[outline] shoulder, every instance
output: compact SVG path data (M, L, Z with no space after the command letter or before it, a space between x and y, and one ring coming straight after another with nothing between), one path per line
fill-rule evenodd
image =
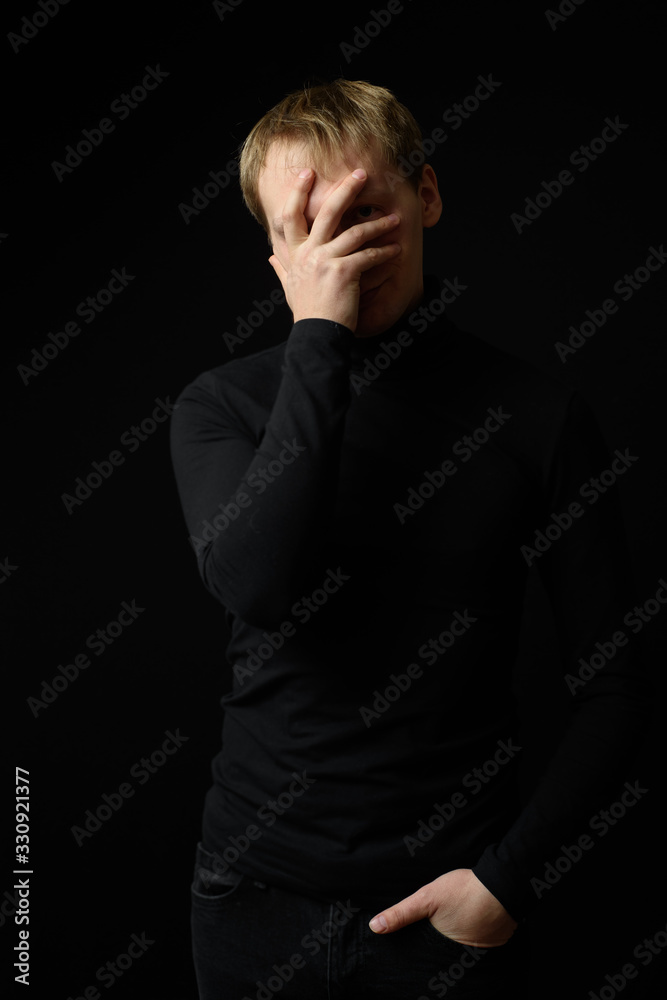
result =
M468 406L469 421L479 420L484 413L503 415L503 435L496 440L497 447L505 449L521 465L544 481L549 468L569 454L582 456L580 464L583 470L599 461L604 453L605 445L597 417L578 389L564 380L506 349L467 331L459 331L457 338L457 372L465 374L456 390L463 408L466 395L474 402L475 415Z
M566 381L531 362L469 331L457 330L458 365L469 373L477 388L476 395L504 396L518 408L526 419L538 420L540 424L547 423L551 426L564 422L572 411L582 412L589 410L587 404L577 389Z
M181 391L176 401L176 408L188 402L197 402L223 406L227 405L259 403L276 390L280 381L284 359L285 341L258 352L236 359L230 360L220 365L202 372L187 384Z

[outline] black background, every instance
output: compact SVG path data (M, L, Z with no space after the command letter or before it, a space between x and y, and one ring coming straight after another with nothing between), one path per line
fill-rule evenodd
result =
M255 120L293 88L339 76L387 85L414 112L426 136L441 125L443 112L472 93L481 74L502 84L429 158L438 175L445 208L439 225L425 234L426 270L468 286L448 314L458 324L579 388L599 419L610 451L627 448L639 458L620 483L639 604L654 596L667 567L664 521L664 267L624 303L612 288L667 238L664 210L664 6L659 3L581 3L552 30L541 4L407 3L381 32L347 60L342 48L382 5L240 4L220 17L211 2L85 4L71 0L16 53L6 39L4 194L0 246L10 312L5 328L5 531L2 603L16 646L5 664L17 733L4 770L8 821L12 766L30 768L32 877L30 922L33 996L75 998L96 982L96 971L144 932L154 943L113 986L113 996L196 999L188 936L190 875L211 758L219 745L220 697L230 686L222 611L201 585L176 494L165 421L132 453L120 437L201 372L233 357L222 337L277 285L264 234L246 212L235 178L187 225L179 208L230 161ZM659 720L627 775L651 790L586 859L545 896L532 921L536 997L589 996L630 960L640 971L623 995L653 998L665 976L664 956L643 967L632 954L636 944L666 928L662 801L664 760ZM539 589L532 587L519 671L527 732L537 739L536 772L561 716L564 689L553 657L549 615ZM518 233L509 217L569 165L571 151L600 135L607 116L629 126L533 223ZM78 303L107 286L113 268L135 275L127 287L26 385L19 369L75 316ZM619 303L618 313L563 364L553 346L611 296ZM136 793L79 847L70 829L127 780ZM52 165L106 116L116 129L59 182ZM109 112L110 104L158 65L169 76L123 121ZM115 449L126 459L69 514L61 498ZM178 730L189 739L143 786L129 775L134 763L160 749L167 730ZM86 637L116 619L123 600L145 609L99 657L86 650ZM92 664L35 715L28 701L84 651ZM291 323L284 305L233 354L235 358L286 339ZM18 934L11 917L12 843L3 854L1 935L14 946ZM652 665L664 664L664 610L637 637ZM26 2L4 7L4 35L17 31L40 7ZM9 960L2 971L3 985L14 980Z

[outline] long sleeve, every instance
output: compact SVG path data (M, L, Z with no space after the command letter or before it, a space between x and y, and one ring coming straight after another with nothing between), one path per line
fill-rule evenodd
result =
M524 809L501 841L488 846L472 871L518 920L539 900L530 880L543 876L546 864L560 856L563 840L589 832L589 822L608 794L639 744L648 711L647 678L636 641L624 621L635 603L615 480L630 471L639 457L621 448L610 456L590 410L577 393L573 393L564 423L544 464L542 521L521 549L529 564L536 564L554 610L565 685L571 696L570 721Z
M228 609L255 627L267 627L282 619L290 607L295 590L310 568L328 519L332 516L344 423L350 397L349 360L353 331L327 320L311 319L295 323L285 345L281 377L276 385L276 364L254 367L252 384L243 365L230 361L215 380L207 372L185 388L178 398L171 425L172 460L181 503L202 580L209 591ZM258 373L276 388L274 404L266 410L267 385L257 386Z

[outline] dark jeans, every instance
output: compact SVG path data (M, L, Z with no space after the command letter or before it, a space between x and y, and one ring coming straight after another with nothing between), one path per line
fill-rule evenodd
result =
M425 918L387 935L375 935L367 924L376 911L358 908L353 898L324 903L268 884L232 870L210 877L215 868L212 857L199 843L196 854L191 913L193 952L200 1000L354 1000L432 1000L436 997L451 997L455 1000L516 1000L523 997L522 989L528 978L528 953L521 926L506 945L490 949L468 948L444 936Z

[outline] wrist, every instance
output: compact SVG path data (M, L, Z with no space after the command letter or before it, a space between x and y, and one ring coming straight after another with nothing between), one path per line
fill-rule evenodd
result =
M336 314L322 310L316 310L306 313L293 313L293 324L306 320L320 320L327 321L346 328L354 332L356 328L356 319L354 320L350 317L344 317L340 314Z

